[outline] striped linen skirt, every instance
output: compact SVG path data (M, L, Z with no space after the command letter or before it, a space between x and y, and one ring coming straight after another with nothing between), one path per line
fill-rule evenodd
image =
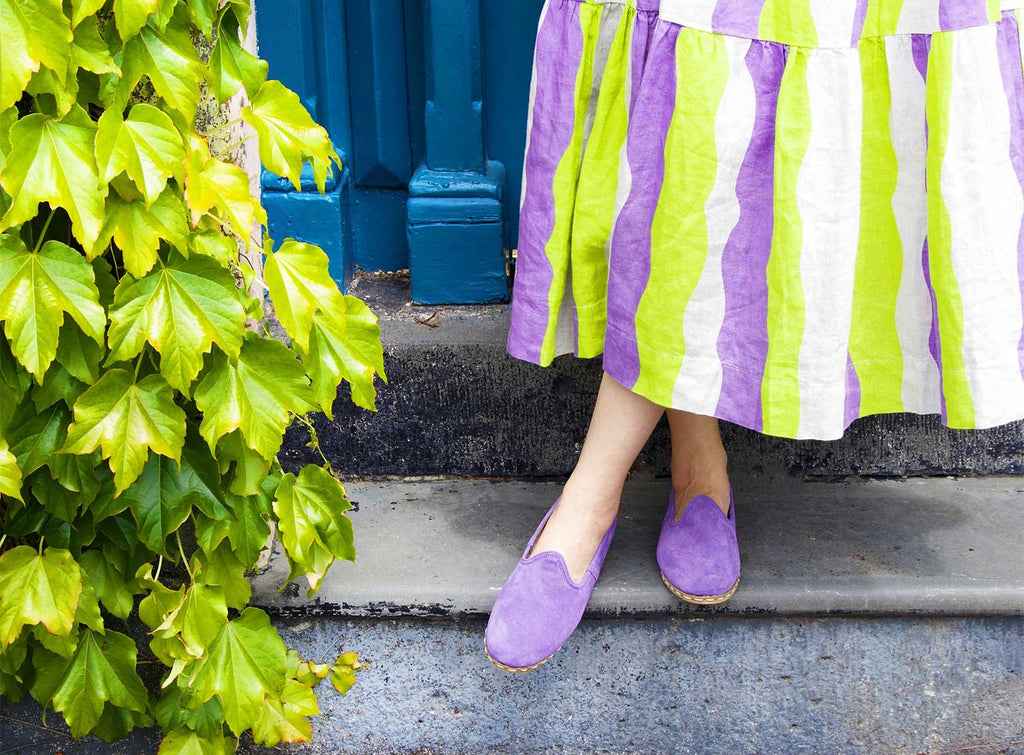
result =
M1024 94L1020 0L660 0L569 0L547 0L539 24L534 61L517 261L507 348L511 355L547 367L558 354L603 358L603 369L617 382L663 406L710 415L772 436L836 440L856 418L885 412L936 413L951 428L987 428L1024 417Z

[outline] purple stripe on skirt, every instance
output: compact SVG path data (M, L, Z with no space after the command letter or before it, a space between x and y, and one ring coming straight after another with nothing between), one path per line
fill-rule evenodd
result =
M774 174L775 118L779 91L787 56L785 46L774 42L753 41L746 57L746 64L753 79L756 96L754 129L750 143L739 172L736 189L741 214L723 250L722 264L725 304L724 318L717 342L718 353L723 369L723 382L716 414L725 420L734 421L759 431L763 428L761 388L768 349L767 315L768 295L766 271L774 227Z
M858 0L858 4L854 20L853 30L851 37L851 47L857 46L858 41L862 35L866 19L869 0Z
M965 28L970 26L983 25L989 23L986 0L940 0L939 9L939 18L940 28L945 31Z
M718 0L712 15L712 28L718 33L734 35L755 39L758 35L759 20L766 0Z
M997 27L998 49L1002 77L1009 106L1010 124L1010 158L1023 191L1024 189L1024 71L1022 65L1018 26L1015 15L1012 11L1006 11ZM1022 222L1018 244L1018 277L1022 284L1022 316L1024 316L1024 222ZM1021 372L1024 377L1024 330L1023 328L1018 348Z
M575 125L575 83L583 52L583 36L579 17L573 6L558 9L552 3L536 35L536 77L532 128L525 161L525 170L528 180L521 210L517 271L513 287L513 303L507 349L512 356L539 364L544 337L548 324L558 314L549 310L548 297L554 275L553 268L545 250L555 226L554 176L560 162L571 143Z
M640 373L639 353L636 341L636 312L650 275L651 227L663 183L665 166L664 147L675 104L676 80L676 42L680 27L670 24L658 24L634 107L642 116L632 122L627 141L626 150L631 176L631 190L621 210L611 238L607 330L603 360L604 370L628 389L635 385Z

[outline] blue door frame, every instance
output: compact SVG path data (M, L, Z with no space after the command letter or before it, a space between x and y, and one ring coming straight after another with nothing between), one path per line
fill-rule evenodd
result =
M300 194L276 176L265 173L262 182L271 235L278 240L289 236L320 245L330 255L332 276L346 289L355 271L410 271L413 301L424 304L501 302L509 299L509 251L515 244L533 43L542 0L255 0L259 53L270 62L270 74L296 91L315 118L328 129L345 166L320 196L309 175Z

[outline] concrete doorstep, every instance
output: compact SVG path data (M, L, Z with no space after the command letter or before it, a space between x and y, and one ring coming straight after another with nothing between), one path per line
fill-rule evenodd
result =
M1024 481L1017 477L915 478L900 480L801 481L790 478L735 481L737 527L743 568L739 590L729 602L715 607L691 606L675 598L662 584L654 555L661 521L668 504L670 482L631 480L625 491L616 534L588 609L591 615L838 615L1024 616ZM305 586L295 583L278 592L288 576L288 564L277 542L267 568L254 579L254 602L284 616L468 616L488 614L496 595L538 523L561 490L561 482L441 480L416 482L354 481L346 485L352 503L358 563L336 563L313 600L305 599Z
M313 601L295 583L277 592L288 571L279 547L255 582L254 601L272 611L286 640L311 657L328 658L342 649L356 649L366 664L346 698L325 690L312 744L295 749L300 753L717 753L904 754L961 752L1024 754L1024 486L1017 478L802 481L789 479L737 481L735 494L744 573L739 590L724 607L693 607L676 600L662 585L653 556L660 520L668 501L668 481L632 481L627 487L619 526L587 616L557 656L535 671L516 676L492 667L481 649L487 611L538 522L561 488L559 483L449 481L348 483L360 565L337 563Z

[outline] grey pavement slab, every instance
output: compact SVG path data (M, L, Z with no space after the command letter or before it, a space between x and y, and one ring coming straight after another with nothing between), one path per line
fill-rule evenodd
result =
M676 599L662 584L654 555L661 520L668 502L668 480L631 480L626 488L616 534L587 612L592 616L676 614L815 615L839 614L964 616L991 615L1024 616L1024 481L1016 477L971 478L852 479L826 482L782 478L735 481L736 511L743 569L739 589L730 601L717 607L692 606ZM274 544L269 566L254 578L254 602L282 615L313 616L437 616L486 614L537 524L562 487L560 482L439 480L431 481L351 481L345 486L357 510L350 513L354 525L358 564L339 562L332 567L316 597L307 600L304 582L286 585L287 563L279 543Z

